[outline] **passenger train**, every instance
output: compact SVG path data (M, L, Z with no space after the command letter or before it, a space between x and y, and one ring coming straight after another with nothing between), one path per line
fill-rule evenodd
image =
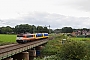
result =
M49 37L48 34L49 33L36 33L34 34L17 34L16 42L19 43L26 43L32 41L43 39L45 39Z

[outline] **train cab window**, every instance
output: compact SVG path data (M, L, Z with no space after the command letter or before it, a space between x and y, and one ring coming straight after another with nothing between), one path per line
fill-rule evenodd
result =
M29 38L33 37L33 35L28 35L27 38Z
M25 37L22 35L17 35L17 37Z
M24 37L24 34L17 34L17 37Z

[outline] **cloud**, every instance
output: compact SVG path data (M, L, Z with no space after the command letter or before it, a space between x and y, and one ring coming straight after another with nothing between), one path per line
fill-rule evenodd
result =
M84 11L89 12L90 12L90 0L68 0L70 1L65 4L67 6L73 7L72 8Z
M90 24L89 25L90 19L89 17L76 17L66 16L58 14L51 14L43 12L42 13L40 12L36 12L32 13L29 13L28 15L20 17L16 19L14 19L2 20L6 22L6 25L13 26L15 26L21 24L28 24L38 26L38 25L41 26L49 26L50 25L52 29L61 28L66 27L79 28L89 28Z
M90 17L90 10L89 6L90 6L89 2L90 2L89 0L0 0L0 19L4 19L17 18L21 16L21 15L24 16L25 14L29 14L28 13L37 11L38 12L45 12L52 13L61 14L67 16L78 16L76 17L80 16L79 17L83 16ZM89 13L86 13L87 12Z

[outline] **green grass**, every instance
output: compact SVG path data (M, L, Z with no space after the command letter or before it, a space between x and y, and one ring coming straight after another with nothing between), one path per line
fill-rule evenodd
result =
M0 34L0 45L11 44L12 43L16 43L16 35L3 34Z
M71 37L70 40L74 40L81 41L85 41L90 40L90 38L83 38Z

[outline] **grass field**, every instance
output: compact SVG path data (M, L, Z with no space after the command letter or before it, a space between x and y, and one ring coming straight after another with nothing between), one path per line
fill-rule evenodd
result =
M4 34L0 34L0 45L11 44L12 43L16 43L16 35L12 35Z
M90 38L83 38L71 37L70 40L72 41L76 41L81 42L81 41L85 43L90 47Z
M83 38L71 37L70 40L73 41L80 41L85 42L85 43L90 45L90 38Z
M83 41L90 40L90 38L82 38L72 37L69 39L74 40Z

